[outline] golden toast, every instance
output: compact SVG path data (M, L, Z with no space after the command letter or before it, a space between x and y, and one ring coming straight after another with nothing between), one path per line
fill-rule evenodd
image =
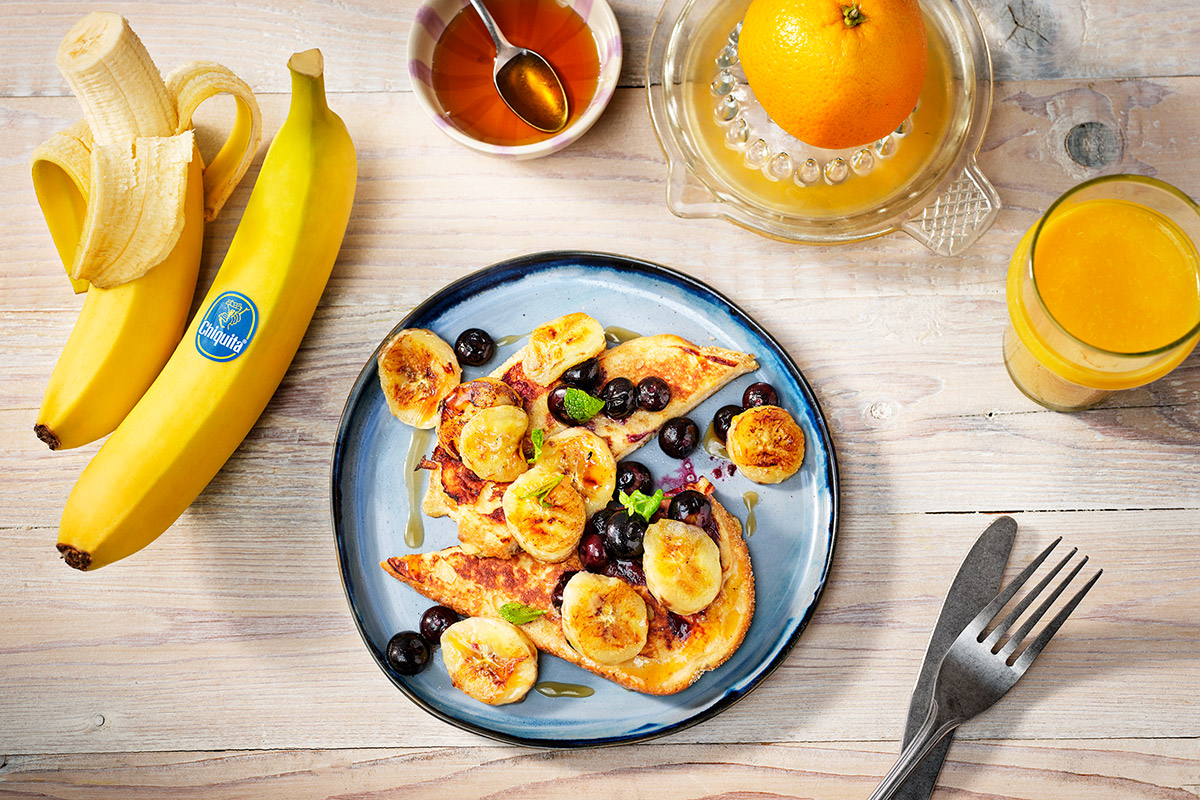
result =
M692 487L709 497L722 566L721 587L714 601L702 611L684 617L671 613L653 597L644 584L633 586L645 601L651 617L646 645L637 656L622 664L608 665L595 662L573 649L564 635L561 617L551 602L551 594L564 572L582 569L576 555L560 563L544 563L522 552L509 559L467 554L457 546L434 552L390 558L380 564L386 571L431 600L449 606L464 615L502 618L500 607L513 601L548 613L520 627L540 650L560 657L609 680L639 692L662 695L678 693L692 684L701 674L724 663L740 646L752 619L755 601L753 573L740 523L713 498L713 486L704 478Z

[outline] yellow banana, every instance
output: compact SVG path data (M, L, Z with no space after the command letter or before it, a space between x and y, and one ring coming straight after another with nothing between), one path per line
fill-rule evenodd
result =
M219 208L255 153L261 136L260 114L249 87L221 66L197 61L180 68L168 87L126 19L110 12L92 12L71 28L60 46L57 62L81 103L85 119L42 144L32 155L32 174L35 191L57 250L77 292L88 291L80 316L49 381L35 425L35 433L53 449L78 447L112 432L147 389L175 349L187 321L200 262L206 201ZM234 130L211 166L205 170L190 129L192 113L200 103L219 92L232 92L239 104ZM91 287L78 270L84 268L93 279Z
M84 471L68 499L60 525L58 548L70 567L94 570L142 549L167 529L208 484L252 427L281 381L298 347L330 275L348 223L356 182L356 158L353 144L343 121L327 107L321 53L311 50L291 57L292 99L288 117L268 151L241 222L214 283L187 332L157 379Z

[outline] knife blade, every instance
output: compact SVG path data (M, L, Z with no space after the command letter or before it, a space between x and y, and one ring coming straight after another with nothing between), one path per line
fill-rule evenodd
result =
M1011 517L1001 516L992 522L978 538L964 560L949 589L933 631L910 702L901 748L905 747L920 728L929 710L935 680L940 663L953 642L967 625L998 592L1016 535L1017 524ZM915 769L894 796L899 800L929 800L934 788L953 736L952 731Z

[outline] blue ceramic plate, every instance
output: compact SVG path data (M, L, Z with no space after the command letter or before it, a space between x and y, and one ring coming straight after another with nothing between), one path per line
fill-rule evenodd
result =
M737 306L701 282L660 266L613 255L582 253L545 253L506 261L456 281L417 307L396 326L430 328L450 343L469 327L483 327L496 338L527 333L536 325L569 312L585 311L603 324L645 334L674 333L701 345L716 345L755 354L761 369L728 385L691 413L703 431L720 405L738 404L745 387L755 381L769 381L808 437L802 470L781 485L759 486L728 470L728 463L698 450L685 463L667 457L653 440L631 455L659 480L706 476L714 483L719 502L745 522L744 491L757 491L756 531L748 540L756 583L756 614L743 644L728 661L679 694L661 697L634 693L550 655L539 656L539 679L587 685L596 691L591 697L552 699L533 691L520 703L491 708L452 687L438 651L426 671L408 678L388 667L383 652L396 631L415 630L430 601L385 573L378 563L388 557L457 545L455 524L447 518L424 520L424 544L414 550L404 543L410 503L419 505L426 481L422 471L414 498L406 491L405 474L415 431L390 415L376 375L376 353L369 358L349 395L336 438L332 469L332 515L343 581L349 604L366 645L389 678L423 709L461 728L506 741L542 747L573 747L635 742L678 731L709 718L749 693L782 662L812 616L831 564L838 514L837 468L827 426L809 385L777 342ZM464 381L487 373L523 344L525 337L500 348L488 366L464 369Z

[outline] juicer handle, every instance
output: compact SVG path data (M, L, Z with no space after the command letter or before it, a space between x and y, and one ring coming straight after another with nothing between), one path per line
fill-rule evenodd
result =
M957 255L976 241L994 223L1001 207L1000 199L994 187L980 170L973 155L969 155L959 173L933 201L916 215L900 225L899 228L937 254L948 256Z
M719 218L727 216L720 201L711 191L692 175L691 171L683 162L681 158L668 157L667 202L668 209L676 216L682 218Z

